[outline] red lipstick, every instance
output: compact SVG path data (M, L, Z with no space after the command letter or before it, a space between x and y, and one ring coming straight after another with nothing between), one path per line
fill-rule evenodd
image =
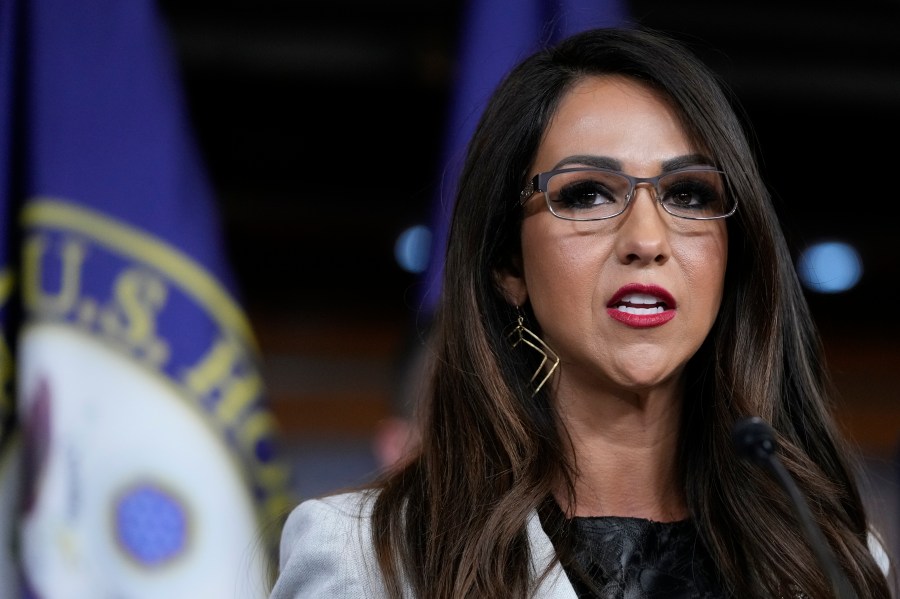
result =
M668 322L674 318L676 313L676 303L673 296L666 290L660 286L631 283L618 289L607 305L607 312L613 319L635 328L646 328L660 326Z

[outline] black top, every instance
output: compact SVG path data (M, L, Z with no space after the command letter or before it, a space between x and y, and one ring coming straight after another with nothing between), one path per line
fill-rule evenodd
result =
M576 517L566 520L561 518L561 511L554 501L550 510L555 511L556 521L565 523L562 529L554 532L543 510L540 520L561 557L563 567L580 599L719 599L727 597L717 579L716 570L691 521L661 522L629 517ZM593 591L584 579L585 575L592 581L598 591ZM564 549L562 544L568 544L570 551Z

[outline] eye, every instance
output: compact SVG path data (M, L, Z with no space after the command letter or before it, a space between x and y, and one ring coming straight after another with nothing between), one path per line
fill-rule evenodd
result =
M686 173L676 173L660 180L661 200L669 211L677 213L694 214L721 213L723 202L723 190L720 175L715 171L697 171Z
M605 186L602 182L587 178L582 180L570 182L557 191L555 201L568 208L588 208L603 204L616 202L613 192Z
M567 217L572 217L577 213L580 218L588 217L593 218L615 214L622 210L630 184L627 179L618 174L599 170L583 169L585 170L562 171L551 177L548 183L548 194L552 210L558 214Z

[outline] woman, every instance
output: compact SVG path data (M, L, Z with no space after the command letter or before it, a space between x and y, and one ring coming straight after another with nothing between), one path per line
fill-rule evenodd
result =
M766 472L739 457L730 440L734 422L759 415L775 428L782 461L810 502L813 515L859 598L889 598L888 581L870 549L869 526L850 459L829 413L830 399L819 339L796 277L786 244L739 120L713 74L678 44L649 30L600 29L579 34L522 62L497 89L471 141L460 183L445 265L444 293L435 324L429 391L423 402L422 438L408 460L367 489L302 503L284 526L281 572L271 597L691 597L831 597L831 588L784 493Z

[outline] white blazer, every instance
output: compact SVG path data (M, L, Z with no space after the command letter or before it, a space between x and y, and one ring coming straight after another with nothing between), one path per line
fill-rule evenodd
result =
M363 599L386 597L383 581L371 541L370 519L375 495L370 493L354 492L305 501L295 507L286 521L281 538L279 576L268 599ZM553 545L541 526L537 513L533 510L527 522L527 531L532 559L532 571L536 578L555 557ZM535 591L534 597L542 599L578 599L563 569L557 562ZM415 596L407 585L403 595L410 599Z
M283 529L280 546L280 573L268 599L367 599L387 596L371 542L370 520L375 493L352 492L301 502L290 514ZM536 511L532 511L527 523L527 532L532 559L531 570L535 579L556 556L552 543L542 528ZM532 595L537 599L578 599L560 563L556 562ZM888 573L891 562L876 535L869 534L869 547L883 572ZM405 584L404 595L407 599L415 599L411 589Z

